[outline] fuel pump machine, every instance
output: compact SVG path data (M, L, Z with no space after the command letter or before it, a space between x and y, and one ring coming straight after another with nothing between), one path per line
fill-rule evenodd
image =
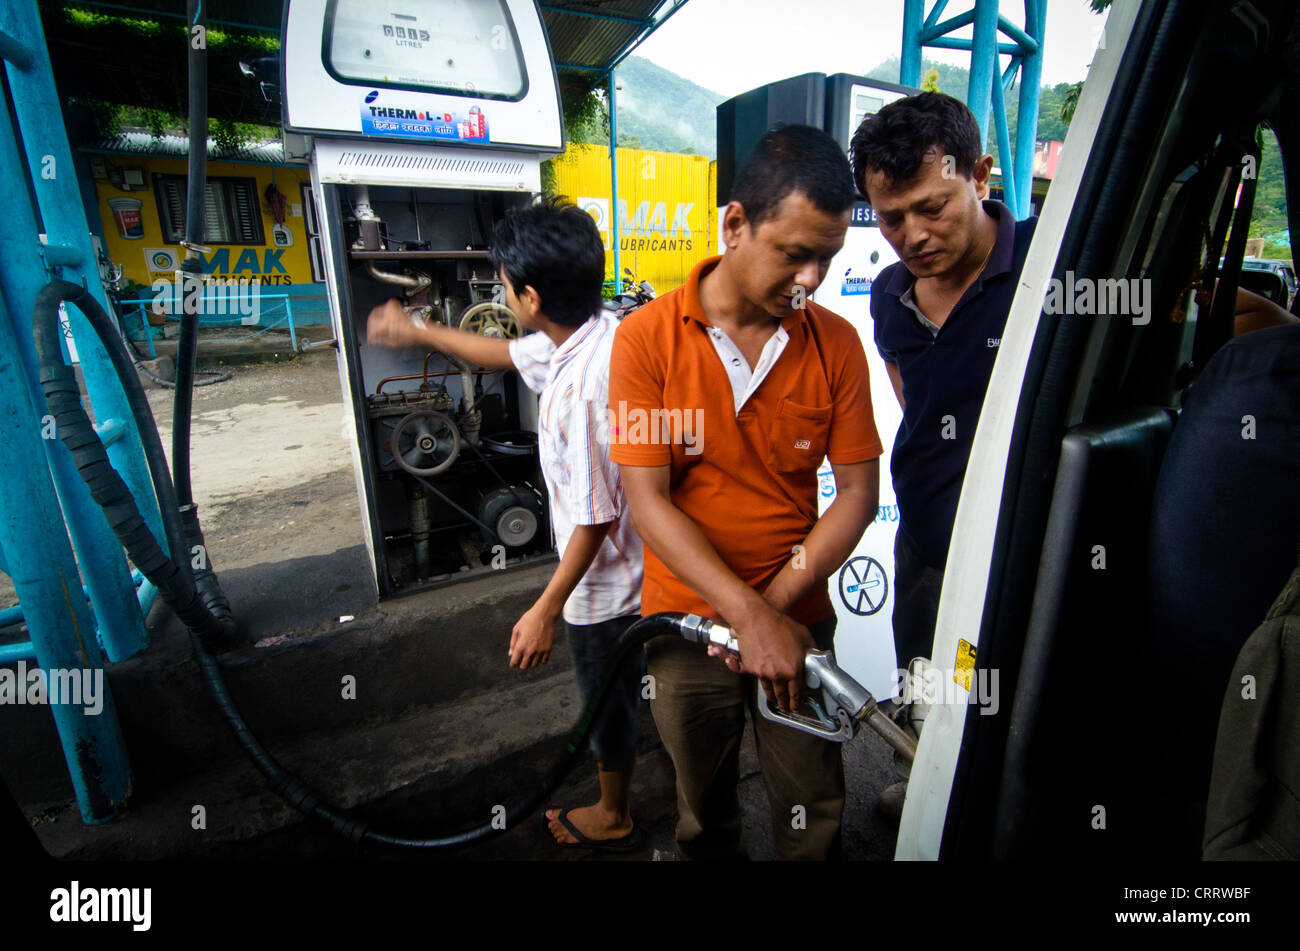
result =
M550 48L536 0L286 0L283 17L282 93L285 155L310 164L311 206L331 309L352 456L376 590L381 597L529 562L550 553L552 545L537 454L535 397L512 372L488 372L422 349L394 350L365 344L365 323L370 308L396 296L415 322L439 322L497 338L520 334L487 253L493 225L510 207L531 201L540 190L540 160L564 148L558 87Z
M871 208L861 201L855 205L846 241L812 299L855 324L867 354L876 424L886 452L881 459L879 513L853 552L829 582L837 614L836 656L840 666L878 698L896 694L894 671L911 659L895 659L892 635L893 540L899 514L889 474L889 453L902 415L883 363L875 347L869 305L872 284L882 269L899 259L880 232ZM811 73L772 83L739 95L717 106L718 209L726 206L734 177L762 135L777 123L814 125L833 135L847 153L852 135L864 118L891 102L921 90L851 75ZM819 502L823 512L836 496L830 465L824 461L819 472Z

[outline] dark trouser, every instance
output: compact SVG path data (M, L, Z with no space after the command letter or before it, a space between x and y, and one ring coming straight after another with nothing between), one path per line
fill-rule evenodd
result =
M895 600L892 619L898 669L906 670L914 657L931 658L938 609L944 572L926 564L900 529L895 536ZM896 775L899 780L906 780L910 774L910 766L895 753L894 760Z
M678 804L677 847L683 859L740 859L741 814L737 792L740 747L747 707L754 725L758 756L768 794L777 857L784 859L824 860L841 858L840 824L844 802L844 777L840 744L823 740L765 719L755 709L756 678L732 673L719 659L708 657L705 648L672 635L653 639L647 645L648 671L653 679L652 710L660 736L675 766ZM815 642L824 650L833 647L834 617L811 628Z
M638 707L645 667L644 656L638 651L625 661L618 676L610 688L610 696L592 726L590 741L601 769L610 772L621 772L631 764L639 737ZM599 686L607 659L619 638L631 625L641 618L637 615L629 615L590 625L576 625L563 622L568 635L581 699L584 706Z
M926 564L900 529L896 534L894 550L895 558L895 601L892 616L897 668L906 670L913 657L931 658L936 621L944 572Z

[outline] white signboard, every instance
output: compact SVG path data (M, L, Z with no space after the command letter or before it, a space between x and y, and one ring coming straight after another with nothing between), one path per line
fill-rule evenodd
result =
M555 152L564 147L557 79L539 9L533 0L429 0L421 4L389 0L291 0L285 4L282 53L284 128L292 132L460 146L493 147Z

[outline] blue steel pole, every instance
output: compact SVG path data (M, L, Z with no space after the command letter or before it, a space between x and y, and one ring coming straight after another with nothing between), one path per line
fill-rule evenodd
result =
M291 341L291 348L295 354L298 349L292 313L291 302L286 294L284 297L288 324Z
M1043 58L1046 9L1046 0L1025 0L1025 22L1027 35L1037 44L1037 50L1024 55L1021 70L1021 82L1019 100L1019 114L1015 150L1015 165L1020 217L1028 217L1032 210L1032 181Z
M980 149L984 150L988 137L988 126L993 78L998 72L998 52L997 29L998 0L976 0L974 11L971 64L969 78L967 103L978 124L981 140ZM1004 156L1002 165L1008 164Z
M44 439L42 455L28 464L45 460L53 476L63 514L77 554L77 559L96 612L103 643L119 647L144 638L143 620L123 548L77 470L69 450L57 439ZM0 105L0 205L7 209L6 227L0 228L0 259L5 262L0 288L17 336L16 347L8 352L14 377L25 381L34 406L44 407L32 330L32 314L37 292L49 279L37 239L38 227L28 196L26 173L7 110ZM22 549L7 548L7 555L13 563L30 558ZM94 407L105 423L111 419L99 403ZM84 629L93 638L97 632L93 623Z
M948 0L935 0L930 12L925 19L924 28L927 29L934 26L939 20L946 8Z
M1005 103L1000 77L994 77L991 95L994 123L1001 164L1003 200L1014 218L1020 218L1017 184L1018 178L1018 170L1013 168Z
M81 591L77 562L69 545L58 498L44 462L49 439L43 437L44 404L34 401L29 377L18 365L25 350L32 350L30 321L12 321L13 313L0 298L0 438L9 455L11 473L0 480L0 542L8 553L10 574L31 634L30 649L47 678L51 671L72 671L83 680L83 689L94 689L102 703L97 716L62 696L50 706L82 818L87 824L112 820L132 787L131 774L114 705L103 670L103 656L93 636L93 618ZM26 649L6 652L11 662L31 656ZM15 265L7 258L4 279L6 291ZM20 347L25 334L27 347ZM8 131L7 116L2 129Z
M904 0L902 39L902 46L900 58L900 83L909 86L919 86L921 78L922 56L921 34L924 11L924 0Z
M607 83L610 126L610 147L611 193L610 232L613 251L614 285L616 295L622 288L622 282L620 262L620 220L618 198L617 152L616 88L614 74L612 70L607 75Z
M30 55L25 69L7 61L6 68L18 121L23 131L26 157L49 245L68 247L80 252L80 266L64 268L63 279L82 281L105 310L111 313L95 263L71 150L61 124L49 120L62 114L35 0L12 0L0 9L0 30L22 40ZM91 537L73 525L73 537L98 623L98 635L109 658L118 662L148 647L148 637L122 549L97 506L74 473L79 489L69 501L88 507L83 520L96 521L103 527ZM137 426L105 348L84 317L71 306L67 310L88 395L100 426L115 420L123 429L122 437L107 448L109 458L131 491L145 522L166 551L167 545ZM20 328L27 323L36 293L49 275L29 266L9 275L17 286L17 298L8 301ZM6 192L24 177L19 167L6 162ZM25 188L7 200L27 204ZM11 234L31 241L35 234L24 235L21 228L9 228ZM34 354L29 332L22 352ZM61 497L68 497L68 486L60 479ZM67 453L61 444L55 443L55 453Z
M927 40L925 45L936 48L959 50L971 52L974 48L973 40L946 36L938 36ZM996 44L997 54L1020 55L1023 51L1022 47L1014 43L1000 42Z
M15 663L20 660L36 660L36 653L30 640L18 643L0 645L0 664Z
M932 12L921 32L921 40L924 45L934 45L935 39L946 35L962 27L971 25L975 19L976 12L974 8L943 21L933 22L936 18Z
M136 570L132 570L131 574L143 615L147 616L158 594L156 586ZM0 645L0 663L20 659L34 659L35 655L30 640L26 641ZM0 610L0 628L24 623L25 619L22 605ZM88 593L83 587L83 596L88 597ZM8 575L8 568L0 568Z

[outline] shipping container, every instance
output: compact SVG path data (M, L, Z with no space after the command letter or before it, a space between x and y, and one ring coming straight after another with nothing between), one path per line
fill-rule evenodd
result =
M595 219L606 244L607 281L613 279L614 257L612 247L611 210L618 213L620 240L620 268L630 268L638 280L649 280L660 294L683 284L693 266L705 257L716 253L711 220L714 215L711 161L704 156L631 149L618 149L618 202L611 208L609 148L598 145L571 144L564 154L555 159L556 192L572 199Z

